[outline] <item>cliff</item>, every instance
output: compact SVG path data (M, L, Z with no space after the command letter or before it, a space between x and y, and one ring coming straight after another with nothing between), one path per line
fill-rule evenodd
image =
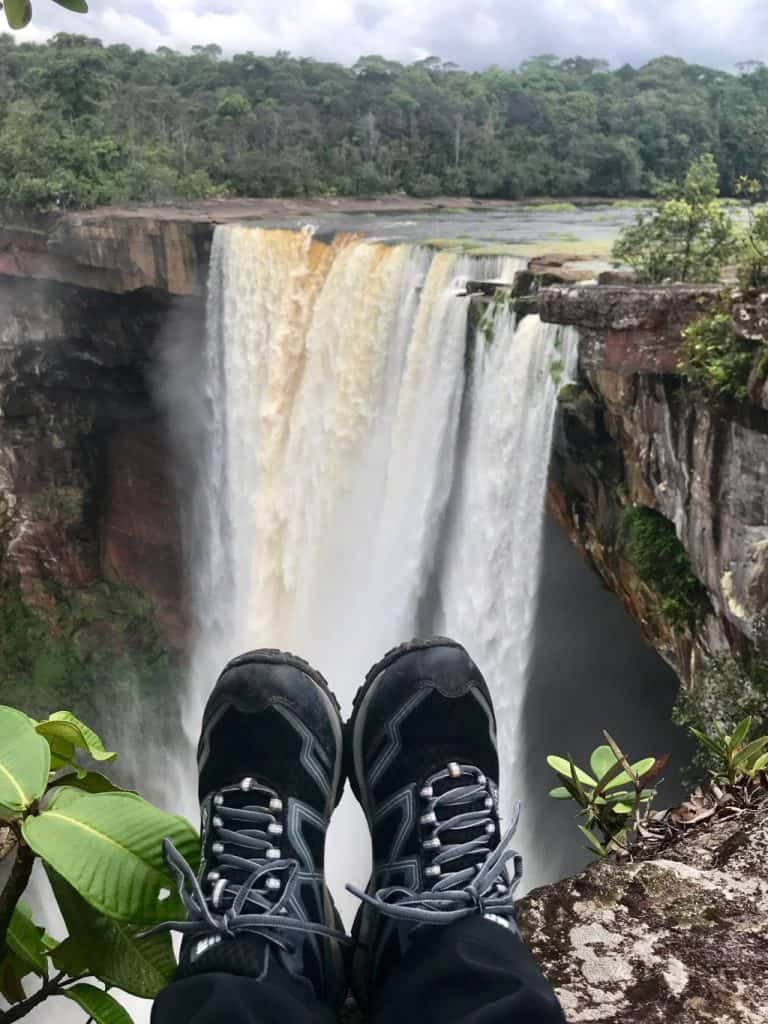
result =
M153 366L174 333L181 331L192 345L201 337L202 310L198 300L176 300L172 315L168 296L144 289L124 295L54 282L0 276L0 593L0 674L3 700L36 713L70 705L93 717L100 703L113 698L103 687L122 685L135 694L127 706L151 692L160 700L163 692L153 684L172 673L174 660L185 644L186 622L176 498L161 416L153 394Z
M768 594L768 415L758 402L719 400L691 387L681 374L681 329L711 306L718 289L707 287L584 286L546 288L539 296L539 311L545 321L576 326L580 331L579 380L562 389L549 495L550 508L575 544L642 627L648 640L663 654L689 688L704 686L703 674L721 658L734 656L737 664L753 667L762 659ZM642 550L643 539L656 543L656 555Z

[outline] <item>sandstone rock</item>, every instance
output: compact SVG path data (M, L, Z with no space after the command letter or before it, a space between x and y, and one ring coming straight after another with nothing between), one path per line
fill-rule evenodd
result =
M517 904L521 931L562 1001L568 1024L708 1024L764 1024L768 1019L768 947L764 941L768 922L768 868L764 854L768 840L768 801L759 808L726 820L714 820L696 827L658 858L623 866L607 860L596 862L579 876L534 891Z

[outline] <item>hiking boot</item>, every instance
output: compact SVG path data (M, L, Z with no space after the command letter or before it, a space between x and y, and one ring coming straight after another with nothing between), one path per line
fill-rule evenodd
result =
M273 650L259 650L233 659L224 669L206 706L198 752L201 823L201 863L197 877L170 842L166 842L166 861L179 882L189 921L168 926L184 934L177 980L201 973L220 972L263 978L275 969L310 982L318 998L335 1007L345 995L343 944L348 942L324 879L324 848L327 825L343 789L343 727L337 702L321 675L299 658Z
M359 1003L365 1007L421 930L445 925L479 914L516 933L512 896L521 874L521 858L508 847L518 818L501 838L498 804L498 763L495 717L486 681L463 647L447 638L414 641L394 649L372 668L357 696L346 734L347 765L352 787L366 814L373 841L373 871L366 893L348 887L363 901L353 929L352 985ZM512 861L512 879L507 869Z

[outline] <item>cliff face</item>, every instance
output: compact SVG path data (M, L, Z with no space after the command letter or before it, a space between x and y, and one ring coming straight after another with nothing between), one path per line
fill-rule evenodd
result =
M680 375L681 329L710 306L715 291L705 287L577 286L544 290L539 297L540 314L546 321L574 325L580 330L579 382L563 389L549 498L552 511L575 543L687 684L695 681L699 666L714 654L729 652L745 655L763 642L768 594L768 415L756 403L717 401L691 389ZM654 586L654 571L639 571L627 539L628 510L636 506L655 511L673 526L701 589L685 613L665 599L664 586Z
M171 311L168 295L142 290L123 295L54 282L0 276L0 591L0 668L4 700L37 711L75 702L107 680L122 657L125 676L148 683L169 665L168 656L183 647L186 628L176 501L160 416L152 392L151 368L172 332L182 332L191 345L198 344L204 319L200 300L176 300Z

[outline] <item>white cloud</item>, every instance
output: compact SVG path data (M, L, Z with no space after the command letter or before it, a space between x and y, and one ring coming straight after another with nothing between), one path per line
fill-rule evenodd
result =
M44 0L35 0L35 24L19 36L36 40L60 31L84 32L111 42L124 42L151 50L165 45L185 52L195 45L217 43L228 53L250 50L270 54L281 48L295 54L351 63L361 54L378 53L408 62L430 53L472 68L495 63L509 67L538 52L603 57L615 62L640 62L663 52L726 68L740 60L766 57L756 41L766 37L768 8L757 0L685 0L580 0L549 0L534 6L527 0L238 0L92 0L89 16L75 16Z

